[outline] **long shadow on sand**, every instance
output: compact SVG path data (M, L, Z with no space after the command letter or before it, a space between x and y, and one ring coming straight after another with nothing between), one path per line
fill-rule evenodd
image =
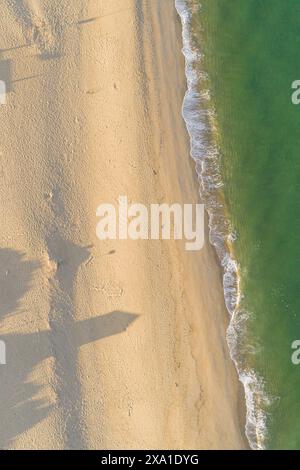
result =
M34 275L39 266L39 262L26 261L24 253L9 249L0 249L0 339L6 343L7 365L0 365L0 448L5 449L12 443L15 438L41 421L51 412L54 406L60 410L64 428L64 448L71 449L86 448L82 423L82 405L80 383L78 378L77 361L78 349L82 346L125 331L130 324L136 319L137 315L131 313L115 311L101 316L75 322L73 313L74 281L80 264L88 258L89 250L64 241L55 236L48 244L49 251L55 259L59 259L58 269L53 281L50 300L49 329L25 334L13 333L1 335L3 328L8 329L10 316L18 314L26 326L26 313L21 311L21 300L34 281ZM53 357L55 382L49 385L46 373L42 384L36 382L30 377L34 369L41 361ZM54 389L54 403L44 398L43 390L46 385Z

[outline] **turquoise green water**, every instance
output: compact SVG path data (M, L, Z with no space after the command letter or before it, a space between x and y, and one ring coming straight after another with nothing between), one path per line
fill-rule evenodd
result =
M200 49L206 54L201 66L208 72L212 102L215 107L220 138L221 164L227 208L237 236L234 248L241 270L241 287L243 295L239 309L249 313L244 343L249 345L248 351L241 354L241 363L246 370L254 369L264 380L264 392L271 399L268 403L256 396L257 403L266 413L266 436L262 446L268 448L300 449L300 365L294 365L291 360L291 343L296 339L300 339L300 107L291 103L291 83L300 78L300 1L293 0L201 0L201 10L193 16L193 23Z

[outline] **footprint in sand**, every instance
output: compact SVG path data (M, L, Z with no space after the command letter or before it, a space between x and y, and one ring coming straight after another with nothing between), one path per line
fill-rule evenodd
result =
M25 33L29 42L33 42L36 46L42 58L50 58L58 54L56 37L51 26L51 24L44 11L42 4L39 0L6 0L8 5L12 11L17 20L22 23L22 24L25 29Z

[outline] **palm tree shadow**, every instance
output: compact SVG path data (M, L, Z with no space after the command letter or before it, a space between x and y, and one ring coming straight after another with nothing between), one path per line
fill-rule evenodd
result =
M30 288L34 273L40 266L39 262L26 260L25 253L16 250L0 248L0 297L1 301L0 306L0 332L4 317L17 313L19 309L19 305L21 300L24 295Z
M60 411L64 427L64 449L78 449L86 447L83 433L79 431L84 429L82 417L83 405L81 398L81 386L78 378L77 363L78 349L82 346L124 332L139 315L117 311L80 321L75 322L73 309L74 283L79 266L86 260L89 254L89 249L80 247L62 239L58 235L48 242L49 253L60 260L58 269L53 283L50 301L49 329L31 333L12 333L0 335L0 339L6 344L7 365L0 365L0 449L8 448L17 437L45 419L54 408ZM0 332L5 328L10 316L19 313L22 297L30 288L40 263L26 260L24 253L10 249L0 249L0 298L2 299L0 311ZM51 384L45 375L44 383L38 383L30 379L31 374L39 363L51 357L54 363L55 384ZM46 388L50 386L55 392L51 402Z
M40 263L26 260L25 253L11 249L4 249L0 248L0 255L0 332L1 341L5 341L6 353L12 360L11 365L0 365L0 419L2 424L0 428L0 448L6 448L14 437L15 437L26 429L25 421L31 416L31 426L40 421L50 412L50 408L43 400L34 398L40 390L40 387L29 380L28 376L31 370L27 367L27 361L26 357L20 358L20 344L11 344L11 340L6 341L6 335L2 335L1 332L9 326L10 318L13 315L21 314L21 300L26 293L31 287L35 272L40 267Z

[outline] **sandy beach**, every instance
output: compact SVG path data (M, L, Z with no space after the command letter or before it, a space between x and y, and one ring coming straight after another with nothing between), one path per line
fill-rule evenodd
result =
M119 195L127 195L129 202L154 203L200 203L197 178L189 152L189 140L181 113L186 84L180 22L173 0L43 0L0 0L0 79L7 83L6 105L0 105L1 131L0 154L0 337L7 347L7 365L0 365L0 449L240 449L246 447L244 432L244 399L234 366L230 358L225 336L228 318L224 303L221 272L214 249L209 245L207 232L204 249L197 252L187 252L182 241L99 240L96 235L96 210L100 203L117 203Z

